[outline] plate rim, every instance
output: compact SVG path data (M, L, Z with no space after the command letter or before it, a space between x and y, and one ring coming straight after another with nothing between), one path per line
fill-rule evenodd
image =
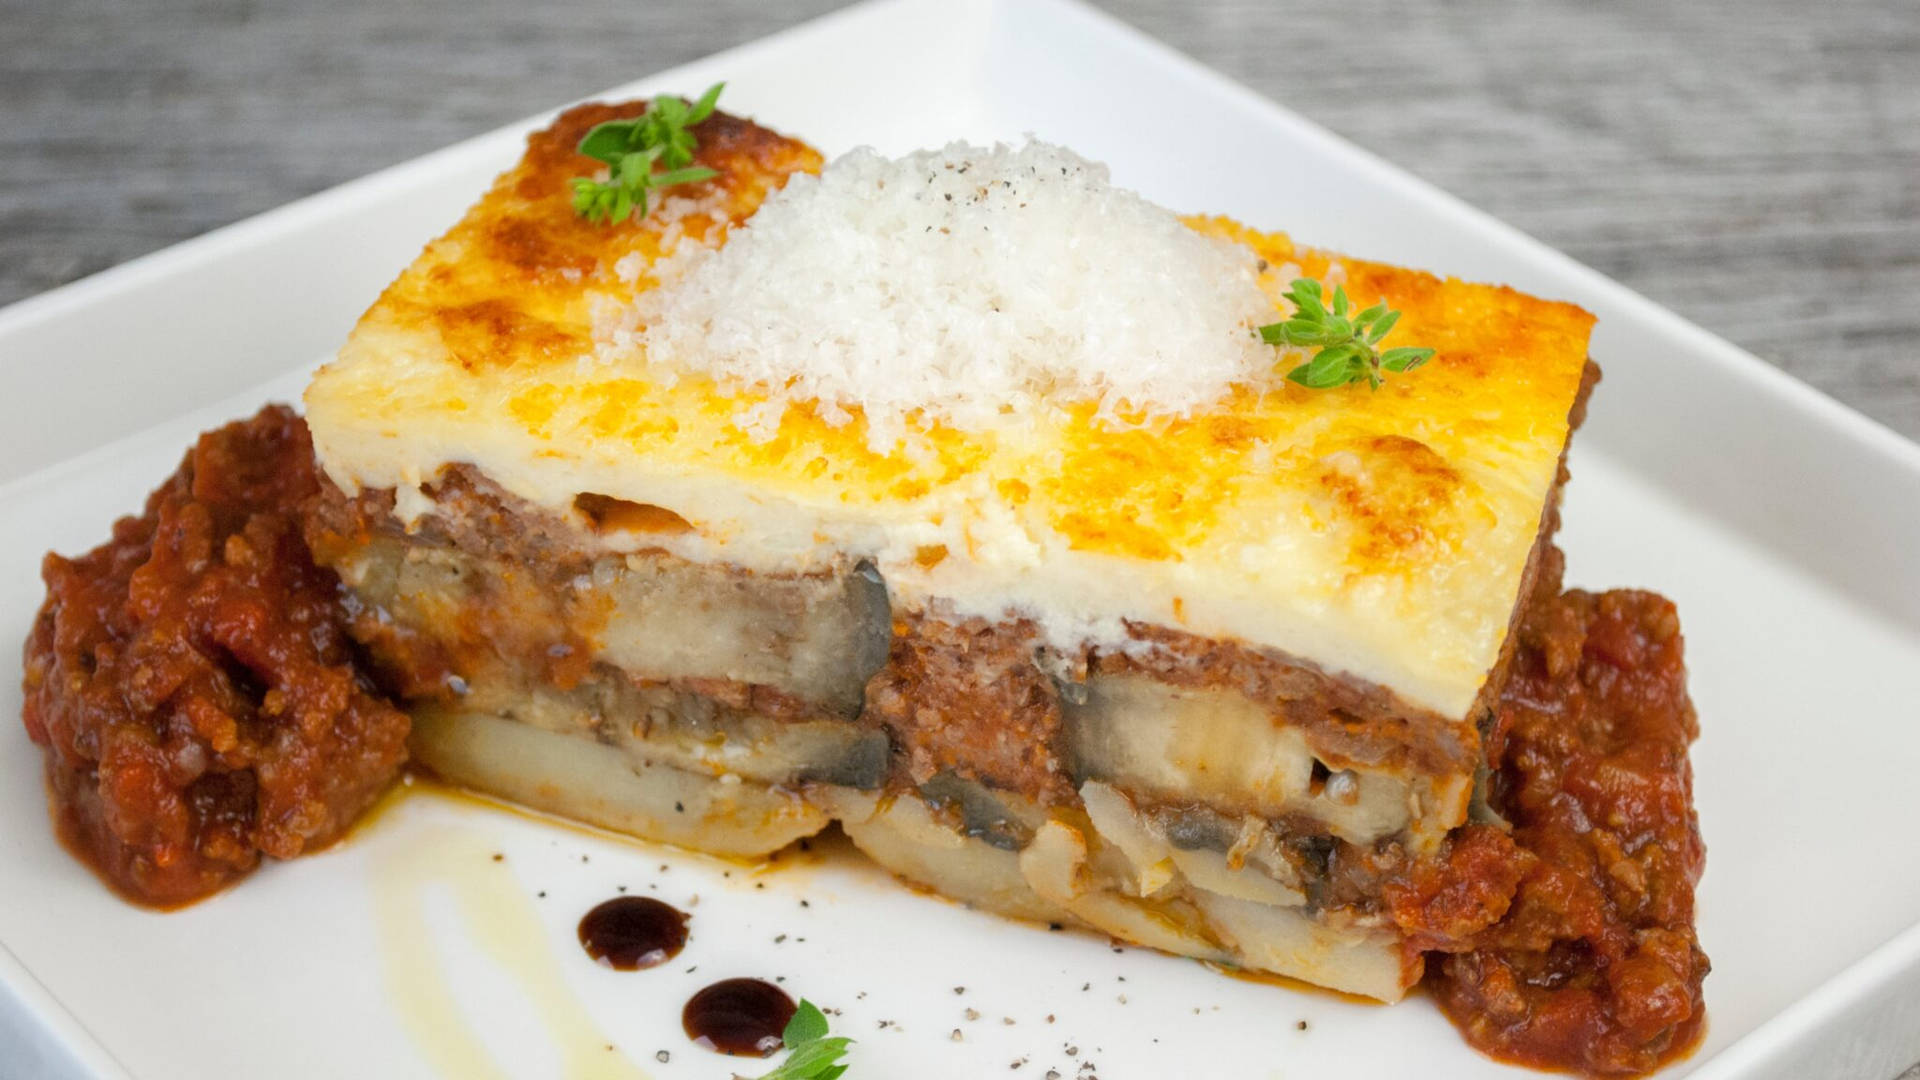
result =
M7 1023L0 1029L29 1030L37 1026L40 1038L39 1055L64 1053L72 1063L86 1070L87 1075L113 1080L134 1080L132 1074L78 1016L54 995L18 958L4 941L0 941L0 1011L11 1012Z
M1553 247L1084 0L967 0L943 7L940 0L864 0L785 29L576 99L586 101L633 93L640 87L789 47L797 40L897 10L940 7L985 20L1004 7L1025 6L1079 23L1136 53L1144 62L1172 69L1263 115L1289 135L1352 164L1432 213L1464 220L1477 233L1576 281L1584 297L1604 297L1621 311L1685 342L1721 376L1752 383L1774 401L1845 441L1850 451L1877 457L1920 482L1919 443ZM267 248L301 227L351 214L382 194L432 183L435 177L491 155L557 115L569 101L156 250L0 307L0 341L78 311L109 306L133 290L253 248ZM1895 986L1920 986L1920 915L1915 921L1707 1058L1697 1060L1692 1075L1708 1080L1779 1075L1772 1068L1797 1056L1839 1045L1844 1028ZM132 1079L129 1069L0 941L0 1007L40 1026L86 1075ZM67 455L0 484L0 494L66 465L77 455ZM1907 1040L1907 1056L1920 1055L1920 1030Z

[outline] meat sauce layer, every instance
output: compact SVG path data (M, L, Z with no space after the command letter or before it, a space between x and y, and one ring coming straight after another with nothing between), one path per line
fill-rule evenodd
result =
M374 691L359 669L344 624L337 578L314 563L301 535L300 516L320 483L306 426L290 409L278 406L200 437L176 473L149 497L143 514L116 522L111 541L76 559L49 554L42 567L48 595L25 646L24 721L29 736L44 747L54 822L63 840L117 890L133 901L166 908L199 899L253 868L263 855L285 859L322 847L339 836L395 776L404 760L408 717Z
M350 616L336 576L316 564L302 534L322 486L303 421L278 406L202 436L174 476L150 496L144 514L117 522L110 542L75 560L49 554L42 571L49 592L26 647L25 728L45 749L54 824L67 845L127 898L166 907L201 898L270 857L291 858L337 839L399 771L409 721L379 690L348 634ZM1560 593L1548 574L1519 623L1511 677L1487 731L1488 804L1511 825L1473 824L1455 832L1440 857L1408 863L1363 856L1330 874L1367 893L1428 958L1427 986L1473 1045L1504 1060L1607 1077L1647 1072L1692 1046L1703 1025L1701 986L1709 967L1693 931L1693 893L1705 859L1692 808L1687 748L1697 731L1687 688L1677 616L1667 600L1644 592Z

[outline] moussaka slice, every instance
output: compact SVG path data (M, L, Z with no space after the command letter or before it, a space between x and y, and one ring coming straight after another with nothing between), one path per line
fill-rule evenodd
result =
M1552 533L1563 453L1591 379L1586 312L1512 291L1309 250L1218 218L1182 218L1110 183L1104 168L1050 145L946 148L893 159L858 150L826 167L808 146L719 113L692 128L709 177L662 189L634 219L600 224L577 216L568 182L599 167L574 149L595 125L642 109L595 104L564 113L474 208L388 289L306 393L309 423L329 484L309 520L309 546L347 585L354 634L415 718L414 756L455 781L635 834L728 854L765 853L837 820L861 848L901 875L992 909L1392 1000L1421 975L1423 950L1458 949L1506 910L1498 893L1434 913L1448 881L1513 883L1504 823L1474 794L1523 596L1558 593ZM1329 309L1312 334L1259 332L1300 314L1315 288ZM1400 352L1375 385L1372 347L1432 349L1417 371Z

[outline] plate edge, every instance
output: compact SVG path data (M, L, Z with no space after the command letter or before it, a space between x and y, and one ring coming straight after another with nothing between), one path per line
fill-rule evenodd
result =
M1064 10L1144 52L1248 103L1430 205L1465 216L1488 234L1558 268L1647 321L1690 339L1719 365L1760 381L1773 394L1859 445L1863 452L1888 455L1920 477L1920 444L1728 340L1503 221L1106 12L1078 0L1018 0ZM551 108L148 253L0 308L0 335L68 308L107 299L114 291L214 255L229 244L269 242L276 232L387 186L423 182L451 162L486 153L558 113L565 105ZM1920 972L1920 926L1918 922L1890 938L1701 1063L1696 1075L1707 1078L1759 1075L1769 1057L1803 1049L1867 1006L1874 991ZM69 1040L83 1040L89 1056L79 1059L100 1075L132 1076L0 940L0 985L28 1010L22 1015L50 1018ZM841 21L884 10L929 4L928 0L867 0L780 31L576 100L590 100L687 69L775 46ZM1016 0L983 0L988 7L1011 6Z

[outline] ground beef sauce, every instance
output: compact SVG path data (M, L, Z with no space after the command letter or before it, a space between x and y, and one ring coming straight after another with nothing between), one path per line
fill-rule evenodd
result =
M335 840L395 776L405 757L406 716L370 689L344 633L336 577L314 565L300 533L300 513L319 485L306 425L287 407L270 407L251 419L202 435L175 475L149 497L144 514L117 522L110 542L75 560L49 554L42 569L48 593L25 648L25 727L46 750L53 818L64 841L132 901L166 907L199 899L253 868L263 854L287 859Z
M1398 920L1438 950L1429 955L1427 986L1472 1044L1493 1056L1536 1067L1571 1069L1591 1075L1644 1074L1691 1048L1703 1027L1702 981L1710 968L1694 933L1694 887L1704 867L1704 849L1693 810L1687 749L1698 729L1688 696L1677 615L1671 603L1655 594L1625 590L1596 594L1574 591L1536 598L1522 621L1519 653L1489 734L1490 804L1513 826L1510 834L1484 824L1457 832L1445 863L1388 892Z
M301 529L328 518L305 424L286 407L203 435L177 473L149 498L144 516L117 522L112 541L76 560L48 555L43 570L49 593L27 644L24 717L29 736L45 747L53 816L63 840L126 897L172 907L205 896L268 857L290 858L336 839L394 777L405 759L406 716L379 693L346 633L350 615L334 574L315 565ZM1654 594L1561 592L1549 573L1520 621L1511 677L1487 731L1488 803L1511 827L1479 822L1456 831L1439 857L1414 861L1393 850L1331 859L1324 898L1337 905L1342 889L1372 898L1428 958L1427 986L1476 1048L1515 1063L1611 1076L1647 1072L1691 1047L1702 1027L1701 985L1709 967L1693 933L1693 890L1705 858L1692 807L1687 748L1696 733L1674 607Z

